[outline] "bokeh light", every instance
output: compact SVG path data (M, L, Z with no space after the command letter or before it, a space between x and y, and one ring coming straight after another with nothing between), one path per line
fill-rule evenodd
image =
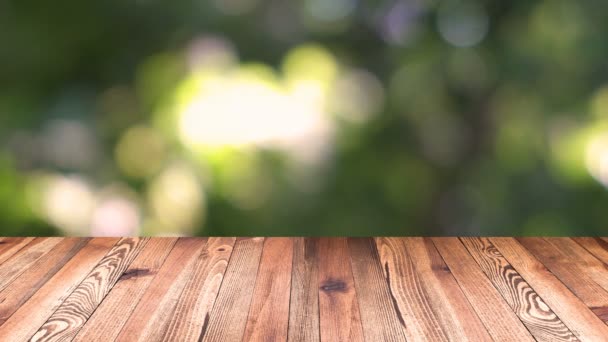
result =
M561 0L492 2L473 0L393 0L382 2L354 0L306 0L295 2L272 0L216 0L205 2L132 2L98 5L82 2L65 11L49 5L29 3L5 6L12 19L3 21L3 50L0 63L0 235L346 235L350 236L472 234L499 235L560 234L601 234L608 219L608 152L607 20L608 3Z
M71 235L84 236L89 235L90 220L95 204L95 198L93 190L90 184L85 180L77 176L70 176L48 175L43 181L42 187L43 187L40 206L41 214L53 224L64 230L67 234Z
M152 213L154 224L150 226L148 234L191 235L196 225L201 223L205 218L205 198L202 186L194 170L189 166L182 162L175 162L162 171L152 182L147 195L148 199L149 209Z
M591 175L605 186L608 186L608 132L591 139L587 145L585 159L587 168Z
M143 126L135 126L126 131L124 135L119 140L115 150L115 156L118 166L125 175L136 178L146 178L156 173L162 165L165 158L166 150L166 144L162 136L155 130L151 128Z
M321 159L333 134L333 125L327 109L327 98L337 76L337 66L332 56L318 45L304 45L288 53L283 64L283 74L278 74L270 67L260 63L250 63L222 71L203 67L195 71L184 82L176 96L179 136L185 145L198 149L253 146L284 151L289 156L306 163ZM369 95L377 97L366 103L372 106L379 101L381 86L374 82L373 76L358 76L368 78L366 86L373 88ZM306 72L314 68L315 72ZM358 83L351 88L361 85Z
M437 14L437 23L439 32L444 40L457 47L464 47L473 46L481 42L486 35L489 29L489 17L479 3L468 0L450 0L442 2Z
M362 123L368 120L371 116L379 113L383 106L385 98L383 85L373 74L365 70L351 70L342 74L337 80L333 89L330 94L329 99L331 111L345 120L353 122Z
M592 115L599 119L608 119L608 86L604 86L599 89L596 92L593 96L591 100L590 110Z
M137 236L141 234L140 230L141 226L141 211L138 205L134 199L135 195L129 194L129 190L122 190L118 189L107 189L106 193L102 193L99 199L91 218L91 236Z
M396 1L389 3L379 16L378 24L379 30L382 36L383 40L390 44L395 45L406 46L414 42L421 33L423 27L421 21L424 13L427 10L424 1L415 0L417 1Z

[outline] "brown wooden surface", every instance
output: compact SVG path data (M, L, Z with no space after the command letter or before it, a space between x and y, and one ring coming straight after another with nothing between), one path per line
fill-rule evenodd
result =
M407 250L413 261L416 270L420 275L423 284L428 290L431 305L440 318L442 328L448 336L450 341L461 341L465 340L476 341L492 341L490 335L457 283L451 272L429 238L410 238L403 240Z
M318 253L319 263L318 285L319 291L320 336L322 341L363 341L363 332L359 309L350 260L347 240L343 238L320 238L319 243L319 249Z
M195 265L203 248L206 244L206 239L185 238L177 241L164 263L156 275L154 280L149 286L123 327L116 341L143 341L160 340L169 323L182 292L194 270Z
M288 238L267 238L265 242L258 272L244 336L244 340L286 340L287 336L291 274L293 251L293 240Z
M463 238L463 243L484 272L511 308L536 339L540 341L576 341L577 339L572 332L549 307L546 303L521 276L487 238Z
M290 300L290 308L288 330L288 341L303 341L316 342L320 341L319 317L318 296L318 277L317 238L294 238L294 248L292 264L292 274Z
M174 238L0 238L0 341L324 341L608 341L608 239L600 238L214 238Z
M434 238L433 242L442 256L474 310L494 340L506 341L510 339L521 341L533 341L532 336L490 281L483 273L461 242L456 239L448 238ZM500 321L495 319L501 317Z

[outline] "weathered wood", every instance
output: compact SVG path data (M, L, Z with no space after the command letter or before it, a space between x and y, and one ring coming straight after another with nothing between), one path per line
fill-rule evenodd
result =
M45 254L58 244L63 238L36 238L20 250L9 259L4 264L0 265L0 291L2 290L30 266L32 265Z
M389 286L389 290L396 309L397 317L406 327L408 341L448 341L448 337L442 329L440 319L432 309L428 292L424 287L421 279L415 268L402 240L398 238L376 238L375 240L383 270Z
M206 244L206 239L188 238L180 238L158 272L153 283L149 286L115 341L160 341L165 330L169 323L178 301L185 286L192 275L193 268Z
M13 341L24 341L33 336L36 332L62 303L82 281L116 243L120 239L114 238L94 238L85 246L59 271L47 282L26 302L0 327L0 336L9 337Z
M0 313L0 341L286 341L531 341L608 341L608 326L603 322L608 316L608 239L602 238L419 238L174 238L0 238Z
M592 239L591 244L587 244L585 238L574 239L564 238L546 238L545 240L554 246L567 256L570 264L574 264L577 268L583 272L606 291L608 291L608 265L599 258L593 253L594 247L592 246L598 246L598 240ZM608 256L608 251L600 246L601 250ZM584 247L589 245L589 250ZM605 242L605 241L598 238L600 241ZM608 319L604 318L602 319L605 321ZM605 244L608 248L608 243Z
M87 244L90 239L76 238L65 238L54 248L42 258L26 270L9 285L4 288L0 293L0 325L2 325L9 317L53 276L81 249Z
M492 341L491 337L459 287L455 279L430 239L426 238L403 238L408 253L411 257L416 270L420 275L422 281L430 296L430 304L440 321L442 328L450 340L465 341Z
M25 238L3 238L0 242L0 264L4 263L8 259L28 244L35 238L31 237L27 237Z
M317 239L313 238L294 238L294 250L292 274L291 286L290 309L288 329L288 341L316 342L320 341L319 328L318 287L318 274Z
M608 265L608 243L607 239L598 237L580 237L578 238L573 238L573 240L580 244L583 247L590 253L603 263Z
M119 241L91 272L68 297L31 339L31 341L71 341L105 297L148 240L147 238L124 238Z
M114 341L144 294L175 244L178 238L152 238L145 246L128 268L121 276L116 284L74 339L74 341L91 342L96 342Z
M542 238L518 238L517 240L525 247L550 271L560 280L584 303L599 317L604 321L608 321L608 293L599 285L594 280L585 270L580 263L574 260L575 255L572 250L568 254L568 246L563 244L556 246Z
M193 273L178 302L168 327L163 336L162 341L199 341L204 325L208 322L210 313L213 307L233 249L235 238L210 238L194 268Z
M319 300L320 322L320 335L322 341L364 341L360 314L349 257L348 245L346 238L320 238L319 243Z
M586 258L580 257L580 253L572 253L578 256L580 260L585 260L585 270L588 275L605 290L608 290L608 277L607 273L608 269L608 239L596 237L597 238L572 238L581 246L597 259L597 261L590 260L587 256ZM608 319L608 310L596 308L593 311L606 323Z
M515 269L543 299L548 305L580 340L595 341L608 341L608 327L556 277L550 272L525 248L512 238L491 238L490 240L507 260Z
M433 242L472 306L490 334L495 341L534 341L530 333L518 318L477 264L459 240L451 238L432 238ZM496 317L502 317L498 321Z
M266 238L264 245L255 286L249 312L243 340L248 341L287 341L287 334L291 280L291 275L293 251L293 241L288 238Z
M404 341L406 326L399 318L396 311L396 306L391 296L387 281L384 277L380 259L373 238L350 238L348 241L355 285L358 299L365 339L369 341Z
M264 238L251 238L247 239L241 239L236 242L221 288L211 313L208 325L202 328L202 341L240 341L243 337L252 296L263 246Z
M521 276L487 238L460 238L470 253L518 317L538 341L578 341L576 337L570 330L549 307L545 302L536 292Z

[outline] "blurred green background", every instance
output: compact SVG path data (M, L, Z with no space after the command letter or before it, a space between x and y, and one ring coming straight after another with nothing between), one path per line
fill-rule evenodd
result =
M605 235L608 206L608 1L593 1L323 0L91 1L59 0L55 1L9 0L0 2L0 235L541 235Z

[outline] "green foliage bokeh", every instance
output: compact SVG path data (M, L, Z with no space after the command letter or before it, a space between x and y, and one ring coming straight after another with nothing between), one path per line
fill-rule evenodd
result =
M0 2L0 235L90 235L89 227L65 229L61 220L44 214L53 203L40 204L48 179L85 179L99 204L108 191L130 200L137 209L140 228L132 234L239 235L604 235L608 214L608 170L602 160L608 160L608 3L601 1L506 1L456 0L334 1L331 6L317 0L289 1L262 0L198 1L8 1ZM232 47L236 67L262 78L288 80L284 57L301 46L315 46L334 58L340 70L366 70L382 93L380 105L364 121L332 117L335 129L327 159L319 166L308 169L292 164L284 151L269 148L211 151L190 147L179 138L172 107L180 89L188 87L188 50L199 37L212 37ZM151 144L141 146L141 152L162 155L159 161L132 166L135 171L121 169L117 150L133 127L145 127L138 136ZM173 196L171 186L160 181L163 170L174 170L189 188L189 171L203 195L183 190L185 216L161 210L163 196ZM306 66L308 74L324 77L332 72L330 63L310 52L316 64ZM123 164L138 158L138 144L125 154ZM365 105L353 95L339 100ZM88 146L95 146L84 156L76 156ZM149 199L158 192L158 205ZM70 216L69 207L59 214ZM304 183L293 184L293 176Z

